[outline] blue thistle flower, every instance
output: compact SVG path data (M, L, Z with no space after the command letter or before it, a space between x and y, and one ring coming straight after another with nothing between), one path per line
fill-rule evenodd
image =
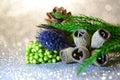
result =
M38 42L40 43L46 48L53 51L54 50L60 50L71 46L63 35L57 33L57 29L56 31L52 30L47 30L40 32L37 38L38 38Z

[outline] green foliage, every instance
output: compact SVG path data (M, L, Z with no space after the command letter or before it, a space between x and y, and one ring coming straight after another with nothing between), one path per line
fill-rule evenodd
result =
M53 62L54 63L60 61L60 57L58 53L58 51L53 51L53 52L44 48L41 44L38 43L38 40L35 40L31 42L26 48L26 56L25 60L26 58L26 63L30 64L31 63L35 64L40 63L44 63L49 62L49 63Z
M101 28L106 29L110 32L112 37L111 36L112 39L117 37L120 36L120 29L119 25L113 25L106 22L98 18L90 17L84 15L76 16L69 16L69 18L67 14L66 17L68 17L68 20L60 24L51 23L50 25L51 25L64 31L73 32L77 29L86 29L91 36L96 30ZM54 15L58 16L56 17L61 17L62 15L59 14L59 15L55 13ZM64 15L63 15L64 18L66 16Z
M62 15L55 13L56 14L52 14L60 18L61 16L61 18L65 18L65 16L69 19L68 20L62 23L58 24L51 23L50 25L51 25L64 31L67 31L73 33L75 30L80 29L86 29L90 35L91 37L95 31L101 28L108 30L110 32L111 36L108 42L103 45L103 46L98 49L95 50L93 55L89 58L84 61L82 65L79 66L79 69L77 73L79 75L87 66L91 64L100 56L104 54L107 54L111 52L120 52L120 37L119 39L120 35L120 25L115 25L105 22L105 21L98 18L91 17L83 15L75 16L70 15L72 16L70 16Z
M62 15L58 13L52 13L53 16L59 19L66 19L70 17L72 15L65 14L67 15Z
M93 54L90 58L86 59L82 65L81 64L77 73L79 75L87 66L91 64L101 55L104 55L112 52L116 53L114 52L120 52L120 38L116 38L118 39L114 39L113 41L109 41L101 47L100 48L95 50Z

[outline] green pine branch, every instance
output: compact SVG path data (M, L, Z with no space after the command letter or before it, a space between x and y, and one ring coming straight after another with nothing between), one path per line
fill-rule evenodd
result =
M53 16L59 19L64 19L72 17L71 16L71 15L66 14L66 16L64 13L64 15L57 13L52 13Z
M64 31L73 32L77 29L81 29L79 28L86 29L88 31L91 36L96 30L101 28L106 29L110 32L112 37L110 38L115 38L119 36L120 36L120 32L119 34L120 30L120 26L118 25L113 25L102 20L98 18L90 17L84 15L76 16L69 16L69 18L68 15L64 15L63 17L67 16L65 17L67 17L70 19L69 20L60 24L55 24L53 23L49 24ZM60 17L63 15L58 14L60 15L53 14L56 15L58 18L58 16Z
M120 52L120 38L113 40L108 42L104 45L98 49L95 50L92 56L84 61L82 65L79 66L79 71L78 69L77 75L81 74L81 72L83 72L86 67L94 62L99 56L107 54L112 52L117 53L115 52Z

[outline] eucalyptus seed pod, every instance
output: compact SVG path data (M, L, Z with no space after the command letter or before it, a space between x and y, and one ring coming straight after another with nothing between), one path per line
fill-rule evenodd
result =
M83 46L79 46L81 47L75 47L72 52L71 55L73 61L80 63L82 63L84 60L85 59L89 57L89 52L87 48Z
M98 48L102 46L109 38L110 37L110 33L106 30L104 29L100 29L98 30L93 34L91 44L91 48Z
M77 47L84 46L89 47L90 45L90 39L89 35L85 29L80 29L76 30L73 34L74 43L75 43Z
M67 48L66 48L60 51L60 54L59 52L62 62L65 63L72 63L76 61L73 61L72 57L71 59L71 53L72 53L74 48L70 47L69 47Z
M109 59L109 58L108 54L104 54L106 55L102 55L98 57L94 63L94 65L99 66L104 66L108 63ZM94 51L94 49L92 52L92 56Z
M84 59L88 58L89 56L89 52L87 48L83 46L79 47L75 47L75 48L70 47L62 50L61 49L60 54L62 62L66 63L70 63L77 62L82 63Z

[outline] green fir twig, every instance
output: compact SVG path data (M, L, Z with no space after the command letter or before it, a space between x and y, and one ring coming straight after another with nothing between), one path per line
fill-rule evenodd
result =
M60 24L55 24L53 23L49 24L64 31L73 32L77 29L81 29L79 28L86 29L89 33L91 36L97 29L102 28L107 29L111 34L112 38L116 38L116 37L120 36L120 29L119 25L113 25L102 20L98 18L90 17L83 15L79 15L81 16L69 16L69 19L71 19L66 22L64 22ZM59 15L53 14L57 16L57 17L61 17L63 15ZM68 17L68 14L67 16L65 15L62 17L66 17L64 16Z
M104 45L98 49L95 50L92 56L84 61L83 64L79 66L79 71L78 69L77 75L78 75L82 72L83 72L86 67L94 62L99 56L107 54L113 52L120 52L120 38L116 39L114 41L110 41L108 42Z
M52 13L53 16L57 18L62 19L70 18L72 16L67 14L65 15L64 13L64 15L57 13Z

